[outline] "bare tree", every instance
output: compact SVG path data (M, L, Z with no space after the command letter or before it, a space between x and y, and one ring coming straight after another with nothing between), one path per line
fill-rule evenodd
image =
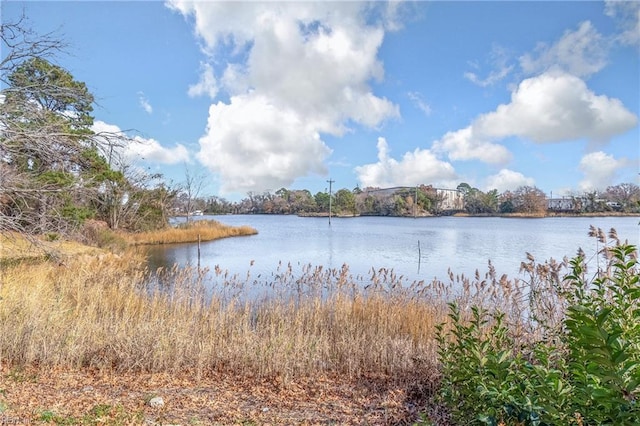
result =
M5 54L4 58L0 61L0 79L4 84L8 85L7 78L17 66L30 59L39 58L51 58L65 50L68 46L57 33L53 32L42 34L38 34L29 28L28 21L24 12L17 21L11 22L3 22L0 26L0 37Z
M205 176L202 174L194 174L185 163L185 179L181 189L186 196L186 215L187 221L188 223L193 212L194 201L199 197L205 183Z
M622 183L617 185L608 187L606 191L605 195L611 202L618 203L621 208L626 211L633 211L637 209L640 198L640 187L633 183Z
M516 211L523 213L541 214L546 212L548 205L545 193L535 186L520 186L513 193L513 201Z

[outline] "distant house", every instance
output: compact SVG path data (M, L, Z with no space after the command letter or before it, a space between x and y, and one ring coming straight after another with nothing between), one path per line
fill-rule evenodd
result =
M609 207L615 210L618 210L622 208L622 205L618 202L611 201L607 201L605 204Z
M464 209L464 197L461 191L454 189L448 189L436 188L436 193L437 197L441 200L440 209L443 211L455 211Z
M362 193L374 195L381 197L390 197L402 190L413 190L415 187L395 187L385 188L371 187L367 187L362 189Z
M548 204L548 209L552 211L572 211L577 210L577 205L576 207L575 199L571 197L564 197L560 198L547 198Z

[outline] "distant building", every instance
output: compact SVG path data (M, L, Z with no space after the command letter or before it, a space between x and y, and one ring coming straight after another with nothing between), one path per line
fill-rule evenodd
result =
M440 210L447 211L464 210L464 197L461 191L454 189L449 189L435 188L437 197L441 200Z
M574 198L570 197L564 197L560 198L547 198L548 204L548 209L554 211L572 211L577 210L577 206Z
M389 197L395 195L398 191L405 190L413 190L413 187L393 187L389 188L369 187L364 188L360 191L368 195L370 194L382 197Z
M618 210L622 208L623 206L618 202L611 201L607 201L605 204L609 207L615 210Z

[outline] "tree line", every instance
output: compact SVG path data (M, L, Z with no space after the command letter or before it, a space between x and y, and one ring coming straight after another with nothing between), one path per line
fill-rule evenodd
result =
M632 183L624 183L608 187L604 192L594 191L551 199L540 189L534 186L522 186L512 191L499 192L495 189L484 192L466 183L461 183L454 189L439 189L427 184L414 187L338 189L335 193L318 192L314 195L307 189L298 190L282 188L274 192L248 193L247 197L235 203L218 196L200 198L190 203L195 208L209 214L329 214L329 199L333 214L342 215L411 216L444 215L463 212L473 215L488 215L518 213L522 214L539 215L550 212L565 213L602 213L609 212L640 213L640 187ZM176 199L175 212L186 213L185 207L188 197L181 193Z

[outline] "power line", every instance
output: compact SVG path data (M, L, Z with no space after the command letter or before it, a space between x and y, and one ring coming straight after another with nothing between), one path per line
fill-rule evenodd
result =
M329 225L331 225L332 207L332 185L335 181L330 178L330 179L326 181L329 183Z

